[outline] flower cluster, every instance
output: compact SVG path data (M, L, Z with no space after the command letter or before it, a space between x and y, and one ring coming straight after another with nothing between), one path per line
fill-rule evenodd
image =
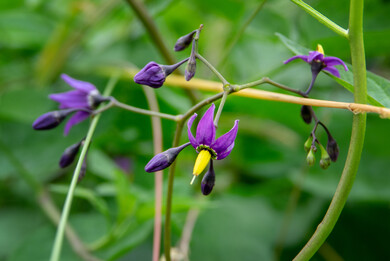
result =
M203 194L206 195L210 194L214 186L215 180L215 174L213 166L213 160L220 160L226 158L231 152L234 146L238 128L238 120L236 120L232 129L217 139L215 137L216 133L216 129L213 123L215 106L213 103L202 117L198 124L195 138L191 131L192 124L197 116L196 112L188 121L187 128L189 142L179 147L169 149L153 157L145 167L145 171L149 172L153 172L167 168L173 163L177 156L183 149L191 144L198 154L193 170L193 178L190 184L192 184L195 178L200 175L209 163L210 163L208 172L204 176L201 183L201 189Z
M64 129L64 135L67 135L73 126L85 120L90 117L99 104L110 99L111 98L102 96L93 84L75 79L63 73L61 76L66 83L74 89L63 93L51 94L50 93L49 98L59 103L59 110L51 111L39 116L34 122L32 126L35 130L47 130L55 128L71 114L74 113L67 122ZM84 143L84 138L81 141L67 148L64 152L60 160L59 164L62 169L70 165L74 160L80 148ZM85 173L85 167L86 163L84 161L80 177L82 177Z

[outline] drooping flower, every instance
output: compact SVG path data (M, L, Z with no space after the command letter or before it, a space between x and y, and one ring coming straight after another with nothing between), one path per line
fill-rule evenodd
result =
M65 74L60 75L64 81L70 86L75 89L67 92L49 95L49 98L60 103L59 108L62 109L72 109L77 112L69 119L65 127L64 131L64 135L68 134L73 125L77 124L86 119L90 116L92 112L100 103L109 99L110 98L101 96L99 92L93 84L86 82L74 79L69 76Z
M235 140L237 134L238 128L238 120L236 120L232 129L217 139L215 139L216 128L215 128L213 120L214 116L215 105L213 103L212 106L208 109L199 122L196 133L196 138L192 135L191 129L193 122L197 116L196 112L190 119L187 124L188 130L188 134L189 140L191 144L196 150L199 153L194 166L193 173L194 177L191 184L197 175L198 176L205 168L211 159L216 160L220 160L226 158L231 152L234 146Z
M164 84L166 77L176 70L176 69L189 59L187 58L175 64L171 65L162 65L158 64L154 61L150 62L134 76L134 82L140 84L149 86L153 88L158 88L162 86Z
M348 71L348 68L344 62L340 59L336 57L328 56L330 57L325 57L323 48L319 43L317 46L317 50L315 51L311 51L310 50L309 55L297 55L292 57L285 61L284 60L284 64L286 64L296 59L301 59L311 65L312 72L314 75L314 73L318 74L321 70L327 71L333 75L340 78L340 74L338 70L335 66L337 65L341 65L344 67L345 71Z

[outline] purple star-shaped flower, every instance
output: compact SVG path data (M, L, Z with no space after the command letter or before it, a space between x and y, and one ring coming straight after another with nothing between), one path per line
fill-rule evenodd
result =
M193 122L197 116L196 112L189 120L188 123L188 134L189 140L191 144L196 150L199 154L195 163L193 174L197 176L202 172L207 165L210 159L219 160L226 158L231 152L234 146L235 140L237 134L238 128L238 120L236 120L234 125L232 129L217 139L215 139L216 128L213 121L214 115L215 106L214 104L208 109L199 122L196 133L196 138L192 135L191 129Z
M104 100L94 85L88 82L77 80L65 74L62 74L61 77L67 84L75 89L67 92L49 95L49 98L60 103L59 108L62 109L72 109L79 110L67 121L64 131L64 135L68 134L73 125L77 124L89 117L92 111L100 102Z
M322 46L320 45L319 44L316 51L311 51L310 50L309 55L300 55L294 56L283 62L286 64L296 59L301 59L306 62L310 64L312 67L312 72L317 74L322 70L328 71L328 72L337 77L340 77L340 74L338 70L335 66L337 65L341 65L344 67L345 71L348 71L348 68L344 62L340 59L336 57L328 56L330 57L325 57Z

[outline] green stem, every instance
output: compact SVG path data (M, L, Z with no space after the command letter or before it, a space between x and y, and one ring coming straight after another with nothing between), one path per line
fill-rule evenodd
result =
M202 56L198 53L196 53L196 57L208 67L218 78L222 83L224 87L229 85L229 83L215 67L210 63Z
M76 166L71 182L68 193L66 197L63 209L54 242L50 259L52 261L58 261L60 257L64 233L69 214L74 193L79 175L82 165L96 127L100 117L100 114L93 118L86 137L85 142ZM103 96L109 96L113 89L117 81L118 77L112 77L108 83Z
M319 12L301 0L290 0L294 3L300 7L305 11L327 27L336 33L345 38L348 39L349 35L348 34L348 30L345 29L341 27Z
M174 161L170 167L169 170L168 183L167 194L166 205L165 216L164 239L164 248L165 260L167 261L171 261L170 251L171 249L171 218L172 204L172 200L174 180L176 161ZM172 147L176 147L179 145L181 134L185 120L183 119L177 123L174 139L172 146Z
M344 169L340 181L326 215L311 238L294 260L309 260L324 242L333 229L344 206L355 179L362 153L366 126L366 113L362 113L353 116L351 141ZM367 86L365 58L363 38L363 14L364 0L351 0L350 5L350 16L349 21L350 35L349 39L350 43L352 62L354 70L354 98L356 103L366 104L367 100Z
M217 129L219 120L221 114L226 101L227 97L229 93L229 91L227 90L225 91L224 91L220 104L218 108L218 110L214 120L214 125Z

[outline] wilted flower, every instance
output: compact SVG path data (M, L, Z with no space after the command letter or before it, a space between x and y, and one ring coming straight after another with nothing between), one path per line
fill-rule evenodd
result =
M318 73L322 70L328 71L328 72L337 77L341 77L340 76L338 69L334 66L339 65L343 65L345 71L349 71L345 63L340 59L336 57L325 57L323 48L319 43L316 51L311 51L310 50L309 55L300 55L294 56L283 62L286 64L296 59L301 59L311 65L311 67L313 75Z
M175 160L177 156L183 149L189 145L190 145L190 142L187 143L182 145L178 147L171 148L154 156L148 163L145 167L145 171L151 173L149 172L154 172L165 169L166 168L170 166Z
M160 65L153 61L148 63L145 67L134 76L134 82L139 83L137 84L147 85L154 88L158 88L162 86L164 84L166 77L172 73L174 71L181 65L189 59L186 59L182 61L173 65Z
M310 108L310 106L303 105L301 108L301 116L304 121L306 124L310 124L312 120L312 116Z
M236 120L234 125L232 129L217 139L215 139L215 135L216 129L213 121L215 105L213 103L212 106L208 109L199 122L196 133L196 139L193 135L191 131L191 127L197 115L196 113L189 119L188 123L188 134L189 140L191 144L196 150L199 153L194 166L193 173L194 177L192 181L203 171L211 159L218 160L224 159L226 157L230 154L233 148L238 129L238 120Z
M328 140L326 149L329 155L330 159L334 162L336 162L339 154L339 147L335 139L328 133Z
M174 47L174 50L177 51L181 51L188 47L190 45L194 35L197 31L198 30L195 30L190 33L179 38L176 43Z
M67 135L72 126L88 118L92 112L101 102L110 100L108 99L110 98L101 96L99 92L93 84L86 82L74 79L65 74L60 75L66 83L75 89L67 92L49 95L49 98L60 103L59 108L63 110L49 112L42 115L33 123L33 128L39 130L44 130L53 128L57 126L72 112L76 112L69 120L66 125L64 131L64 135Z

